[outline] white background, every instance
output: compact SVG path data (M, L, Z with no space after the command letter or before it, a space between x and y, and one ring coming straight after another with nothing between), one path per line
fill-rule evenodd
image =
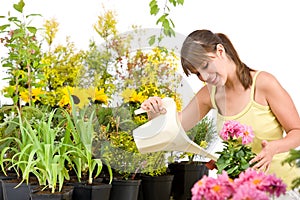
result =
M286 1L278 0L193 0L185 0L184 5L171 9L171 17L175 24L175 31L185 36L196 29L209 29L215 32L222 32L228 35L239 53L242 60L250 67L256 69L265 70L275 75L281 83L291 95L299 112L300 106L300 79L298 73L299 69L300 37L299 23L300 15L298 3L296 0L290 0ZM91 38L98 40L97 36L92 27L97 21L97 16L104 14L104 9L109 10L113 10L117 13L118 29L121 33L130 30L132 25L137 25L143 28L160 28L155 25L156 17L150 16L148 3L149 5L150 0L25 0L26 5L25 10L25 14L37 13L42 14L43 18L38 23L42 24L44 19L56 18L60 24L57 38L57 42L63 42L66 36L71 36L71 41L74 41L78 49L86 49ZM8 10L12 10L12 4L19 2L16 0L0 0L0 15L7 15ZM192 81L194 91L203 85L201 82ZM0 47L0 57L4 50ZM5 82L1 80L1 88Z

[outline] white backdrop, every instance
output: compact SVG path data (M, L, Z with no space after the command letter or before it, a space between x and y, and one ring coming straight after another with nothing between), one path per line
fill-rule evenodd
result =
M298 4L296 0L283 1L281 0L208 0L185 0L185 4L171 10L171 17L176 25L175 31L181 34L186 35L196 29L209 29L215 32L222 32L228 35L232 41L240 55L241 59L249 66L253 68L268 71L276 76L292 97L299 112L300 109L300 79L297 72L299 67L298 58L300 43L299 37L300 33L299 25L300 13L298 10ZM117 14L118 28L121 33L130 30L132 25L137 25L143 28L159 28L155 25L156 17L150 16L148 4L151 0L41 0L25 0L26 5L25 10L26 14L39 13L43 15L40 21L36 21L37 24L42 24L44 19L49 19L54 16L60 24L57 42L63 42L66 36L71 36L71 40L77 45L78 49L87 49L90 38L98 39L92 27L97 20L97 16L103 13L104 9L109 10L114 10ZM13 10L11 5L19 0L0 0L0 15L6 15L9 10ZM191 81L193 90L199 89L203 84L195 80ZM0 47L0 58L3 53L4 49ZM6 83L1 81L1 88ZM3 75L2 69L0 74Z

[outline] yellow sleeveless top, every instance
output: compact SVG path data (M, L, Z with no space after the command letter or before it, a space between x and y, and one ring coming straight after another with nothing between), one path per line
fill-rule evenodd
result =
M254 101L254 96L256 79L259 73L259 70L254 76L252 85L251 89L251 93L250 100L246 107L239 113L235 115L231 116L223 116L218 111L217 118L217 128L218 132L220 131L224 122L230 120L234 120L252 127L255 136L251 146L254 153L258 154L262 148L261 144L262 140L272 141L273 140L277 140L283 138L284 131L282 127L271 110L269 106L265 106L258 103ZM273 174L275 173L277 177L279 177L288 185L287 189L291 189L291 183L296 177L300 177L300 169L296 167L293 167L288 164L282 165L281 162L288 156L288 152L284 153L281 153L274 156L269 169L268 173ZM211 95L211 101L214 109L218 110L216 105L215 98L216 87L213 85Z

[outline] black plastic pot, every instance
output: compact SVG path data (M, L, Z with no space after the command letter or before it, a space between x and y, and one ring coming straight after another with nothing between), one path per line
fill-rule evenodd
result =
M208 175L209 170L206 166L205 163L199 162L181 162L179 163L170 163L168 167L170 171L170 173L174 175L174 178L172 188L172 195L174 200L187 200L191 199L192 193L191 195L191 190L194 184L204 176L202 175Z
M113 180L112 182L112 186L110 196L110 200L136 200L138 199L139 189L141 182L141 180Z
M74 187L72 186L63 186L62 191L58 192L58 191L53 193L52 194L50 190L40 190L42 189L38 186L31 186L30 195L30 199L33 200L72 200L72 196Z
M95 182L91 185L90 185L83 183L77 183L73 184L74 186L73 195L72 200L109 200L110 196L110 193L112 186L111 184L99 183Z
M2 198L4 200L29 200L30 198L30 191L29 186L25 183L20 184L17 188L16 186L20 183L20 180L12 179L1 179Z
M171 195L172 182L175 175L152 176L142 175L141 177L142 181L140 190L139 199L140 200L169 200Z

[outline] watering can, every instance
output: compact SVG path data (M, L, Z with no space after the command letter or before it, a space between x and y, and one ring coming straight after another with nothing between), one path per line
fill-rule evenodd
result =
M162 103L167 112L164 114L162 114L133 130L133 136L138 149L140 153L146 153L162 151L179 151L192 153L200 155L211 159L215 161L217 160L217 156L207 151L198 145L189 138L183 128L177 114L176 105L175 101L172 98L166 97L162 99ZM135 115L140 114L146 111L141 108L135 111Z

